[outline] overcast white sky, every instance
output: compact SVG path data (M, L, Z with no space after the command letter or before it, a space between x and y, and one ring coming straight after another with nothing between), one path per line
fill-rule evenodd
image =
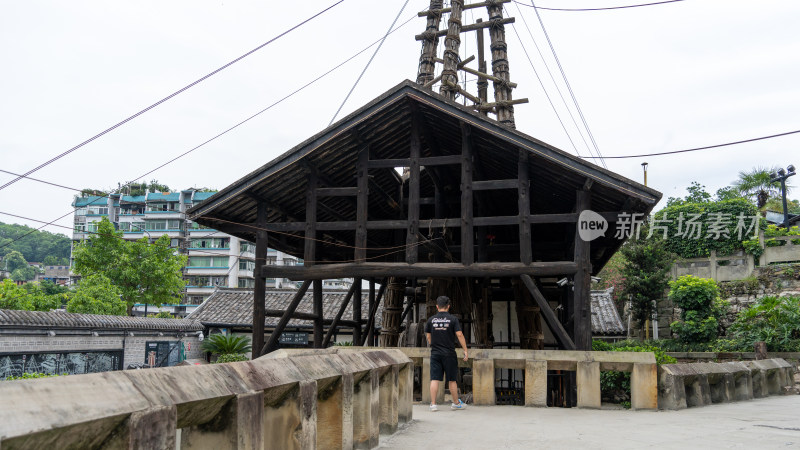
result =
M540 12L561 61L603 156L657 152L710 145L800 129L800 2L793 0L687 0L675 3L622 10L590 12ZM130 1L29 1L8 3L0 18L0 169L23 173L262 43L331 4L334 0L280 2ZM246 118L338 64L383 35L406 0L346 0L331 11L177 97L31 176L69 186L108 189L133 179ZM371 54L371 49L316 84L241 127L150 176L175 189L193 187L222 188L326 127ZM713 192L734 180L738 171L758 166L800 164L800 134L748 144L680 155L649 158L649 185L669 196L682 195L691 181L699 181ZM339 117L351 112L404 79L415 79L420 45L413 37L424 30L425 18L418 18L389 36ZM575 153L532 70L512 26L506 26L512 80L520 84L513 97L531 99L531 104L516 106L516 123L519 130L571 152ZM69 212L74 192L23 179L0 192L0 211L48 221ZM588 155L523 23L524 16L557 81L559 74L532 8L510 3L507 12L517 17L516 28L582 156ZM540 0L537 6L578 8L636 4L639 0ZM610 169L641 182L641 159L606 160ZM429 0L411 0L399 19L398 25L428 6ZM462 39L462 56L475 54L474 33ZM465 13L464 24L487 16L484 8ZM0 222L39 225L0 214ZM69 234L68 230L48 226L47 230ZM0 173L0 185L13 177ZM57 223L72 226L69 216Z

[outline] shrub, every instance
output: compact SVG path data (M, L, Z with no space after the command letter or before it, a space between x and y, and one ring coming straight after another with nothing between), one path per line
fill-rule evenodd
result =
M221 354L217 359L215 363L226 363L233 362L246 361L250 359L244 354L226 353L228 354Z
M720 291L714 279L706 279L687 275L681 277L674 281L670 282L670 289L669 298L673 301L674 305L682 309L680 321L673 322L670 326L673 332L677 334L680 340L685 343L709 342L715 339L720 333L719 319L726 314L728 307L727 303L719 298Z
M752 349L755 342L760 341L766 342L768 351L800 351L800 297L794 296L780 297L768 296L760 299L748 308L741 311L729 329L728 334L748 349Z
M221 334L213 334L206 340L201 345L202 350L208 352L220 355L231 354L242 354L250 352L252 349L248 338L241 336L228 336Z
M607 400L622 399L620 403L623 407L630 408L630 372L605 371L601 373L601 396ZM678 362L675 358L668 356L663 349L645 343L633 341L625 341L614 343L608 343L603 341L595 340L592 343L592 351L599 351L640 352L653 352L655 356L656 361L658 365Z
M5 378L6 381L25 379L30 379L45 378L61 376L67 374L56 374L34 373L30 373L26 372L18 376L10 376Z

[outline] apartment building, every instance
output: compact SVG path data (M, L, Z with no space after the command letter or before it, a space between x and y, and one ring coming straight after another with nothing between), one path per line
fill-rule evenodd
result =
M149 193L138 196L113 194L108 197L88 196L76 197L72 205L75 209L73 243L84 240L93 232L97 231L97 224L106 216L123 234L125 239L136 240L145 237L153 241L166 234L170 237L170 244L175 250L189 256L183 275L187 285L181 304L164 305L160 308L147 307L147 312L167 311L181 317L192 311L219 287L240 288L254 288L255 244L221 232L204 227L187 219L185 211L192 206L212 196L215 192L203 192L191 189L178 192L164 193ZM267 264L293 265L303 262L290 255L269 248L267 256ZM267 279L267 288L297 288L296 283L286 279ZM346 280L329 280L327 288L348 289L352 281ZM143 313L146 305L135 305L134 311Z

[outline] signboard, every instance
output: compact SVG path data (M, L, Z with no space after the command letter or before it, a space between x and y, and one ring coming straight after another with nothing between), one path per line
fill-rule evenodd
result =
M279 339L279 344L284 345L299 345L304 346L308 345L308 333L300 332L283 332Z

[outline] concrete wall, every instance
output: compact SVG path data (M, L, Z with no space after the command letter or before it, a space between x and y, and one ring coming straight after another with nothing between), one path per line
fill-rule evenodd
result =
M132 448L184 449L207 448L222 449L289 448L373 448L378 445L380 433L391 433L402 423L411 420L411 388L413 369L409 359L397 350L305 350L295 351L281 350L253 361L235 363L102 373L0 383L0 396L7 407L0 409L0 445L4 450L15 448Z

